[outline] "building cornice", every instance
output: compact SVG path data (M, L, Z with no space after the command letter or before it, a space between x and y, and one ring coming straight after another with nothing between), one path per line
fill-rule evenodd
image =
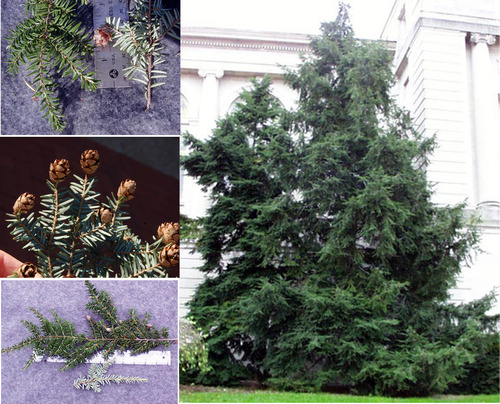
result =
M481 19L471 19L468 21L464 20L460 21L443 18L431 17L427 17L420 17L417 23L424 27L438 28L448 30L468 32L474 32L493 35L500 35L500 20L494 19L489 20Z
M276 61L281 59L283 65L294 67L300 62L299 55L306 55L311 52L310 44L312 37L306 34L272 32L268 31L254 31L222 28L198 27L184 27L181 33L181 47L183 48L181 64L182 73L193 73L201 69L222 69L230 75L262 72L271 75L283 75L283 69ZM395 48L395 42L384 41L389 50L394 54Z
M416 35L420 28L430 28L446 30L457 32L461 32L465 34L471 33L482 34L490 36L495 36L500 35L500 20L491 20L490 23L480 23L468 21L453 21L448 19L444 19L428 17L419 17L405 41L403 45L397 49L394 64L397 71L398 71L406 56Z
M309 51L309 44L311 37L304 34L283 33L275 32L260 32L232 29L202 28L188 27L182 29L181 38L181 47L192 47L214 48L227 49L250 50L261 50L273 52L300 53L305 53Z

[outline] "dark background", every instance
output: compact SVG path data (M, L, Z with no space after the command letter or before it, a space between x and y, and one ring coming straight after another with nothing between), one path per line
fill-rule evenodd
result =
M82 364L64 372L58 372L63 363L34 363L25 371L21 371L33 350L27 349L2 354L1 379L2 404L36 403L43 404L95 403L122 403L173 404L178 402L178 345L174 344L167 349L171 352L171 365L112 365L108 370L108 374L149 378L145 383L103 385L101 393L73 388L73 382L80 376L86 376L90 365ZM50 310L54 309L61 318L75 323L76 333L91 334L86 318L87 313L97 320L97 315L85 309L85 305L89 300L84 281L76 280L1 280L1 324L2 348L12 346L31 335L20 321L26 320L39 325L38 320L29 308L33 307L49 320L53 320ZM110 294L120 319L128 318L130 309L134 308L141 319L147 311L151 316L151 323L159 329L165 326L169 331L170 338L178 338L177 297L177 280L95 280L91 281L98 290L104 289Z
M169 37L162 40L166 62L157 66L160 70L166 71L168 75L165 85L153 89L151 109L145 112L146 101L142 84L132 81L134 87L122 89L99 89L95 92L81 91L79 81L71 82L70 78L60 79L59 95L63 106L63 112L66 117L67 126L62 135L178 135L180 130L180 48L179 41ZM25 2L18 0L2 0L1 48L1 135L33 135L60 134L53 131L50 125L41 112L39 102L32 100L33 91L26 86L22 78L28 80L25 69L22 65L17 76L7 72L8 51L6 38L19 22L25 19ZM92 11L92 1L88 6L80 6L79 17L89 32L93 32ZM179 0L165 1L171 8L179 8ZM89 66L93 69L93 60Z
M0 137L0 248L24 262L35 262L35 257L33 253L22 248L22 244L14 241L7 226L6 213L12 213L12 208L19 195L28 192L36 196L34 211L40 210L40 196L50 193L47 183L49 166L55 159L66 158L70 163L72 174L61 185L67 186L75 173L80 177L84 175L79 162L81 153L87 149L95 149L99 151L101 163L95 175L99 179L94 189L101 193L100 201L106 201L105 195L116 194L121 181L131 178L137 182L137 189L135 198L128 202L126 210L132 217L126 222L134 234L138 235L145 242L152 242L159 225L164 222L179 222L179 137L120 137L106 138L52 137ZM167 270L169 277L179 277L179 265Z

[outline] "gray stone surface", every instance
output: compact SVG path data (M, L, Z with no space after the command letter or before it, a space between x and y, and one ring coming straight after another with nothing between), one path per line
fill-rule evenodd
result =
M95 93L81 90L79 82L71 82L68 78L60 79L59 94L68 125L61 135L170 135L178 135L180 128L180 114L179 110L180 90L180 50L179 41L166 37L162 42L167 62L157 67L168 73L167 84L153 89L152 105L149 111L145 112L146 103L143 86L139 83L133 82L133 88L117 89L98 89ZM8 51L6 38L19 22L25 18L25 8L24 1L2 0L1 49L2 60L1 65L1 135L59 135L52 128L41 112L39 102L32 100L33 92L25 83L23 79L27 80L25 67L21 67L16 77L7 71ZM92 28L92 4L80 8L79 17L90 32ZM178 6L174 0L172 7Z
M111 374L147 377L148 383L104 385L100 393L86 390L78 390L73 387L74 380L81 375L86 376L90 365L82 364L70 370L59 372L59 368L64 364L42 362L34 363L25 371L21 371L31 354L31 349L25 349L1 355L2 404L35 403L51 404L72 403L121 403L175 404L178 399L178 344L170 346L172 365L113 365L107 372ZM77 333L85 333L89 335L90 331L86 318L87 313L97 320L98 316L84 308L89 300L84 281L66 279L53 281L39 280L1 280L1 324L2 348L16 344L30 335L26 328L20 321L27 320L39 325L38 320L29 308L36 308L43 315L52 320L51 308L55 310L61 318L74 322ZM129 309L134 308L141 319L147 311L151 316L151 323L158 327L167 327L172 338L178 338L177 299L177 280L137 280L133 281L107 280L91 280L98 290L104 289L109 292L118 311L119 319L128 318Z

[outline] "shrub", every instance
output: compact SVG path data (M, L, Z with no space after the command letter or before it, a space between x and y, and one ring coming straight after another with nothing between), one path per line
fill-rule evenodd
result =
M207 373L210 369L208 362L208 353L200 330L196 328L195 324L193 321L186 319L181 319L179 323L180 327L180 342L179 365L179 378L180 384L188 384L200 382L200 377Z

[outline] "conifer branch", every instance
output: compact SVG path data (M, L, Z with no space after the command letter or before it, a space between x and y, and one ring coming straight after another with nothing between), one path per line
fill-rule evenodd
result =
M45 251L45 246L39 238L33 234L33 233L26 223L26 222L30 223L30 218L29 218L25 221L21 221L20 215L14 215L6 214L10 217L11 216L15 216L16 220L11 222L16 226L18 226L23 229L26 234L27 234L29 238L29 243L27 244L34 242L39 246L41 250ZM18 240L23 240L24 242L24 238L22 239L16 235L15 234L15 239Z
M34 308L30 308L40 322L40 326L25 320L20 321L30 332L31 336L10 347L2 349L2 354L26 348L33 348L33 355L25 365L25 369L32 364L36 355L58 357L64 360L65 364L59 371L63 371L74 367L101 352L106 360L113 352L130 350L132 354L146 353L159 346L168 347L178 340L170 338L167 328L158 329L149 322L150 316L146 313L143 319L139 319L134 310L130 310L130 318L123 320L118 319L116 308L109 293L104 290L98 291L92 283L85 281L87 292L91 300L85 307L101 317L99 322L86 315L91 331L91 335L77 334L74 324L66 320L61 319L56 312L52 310L54 320L50 321Z
M75 222L73 226L75 233L79 226L81 214L85 199L87 195L88 175L86 172L84 177L83 184L78 211ZM89 232L80 236L73 234L69 257L68 261L67 276L71 276L71 273L76 244L77 239L85 237Z
M53 241L57 223L59 212L59 194L57 186L57 182L54 187L55 188L54 195L54 214L52 226L48 243L46 248L48 267L49 272L49 276L52 277L52 265L50 253L50 247Z
M118 199L113 210L113 215L111 223L111 227L114 228L116 219L117 218L120 205L125 202L126 197L122 197Z
M26 4L26 13L28 17L17 25L8 38L10 55L8 63L8 71L14 75L18 74L19 66L24 63L27 67L27 76L31 78L33 84L28 86L34 89L34 99L39 99L42 111L55 131L62 131L66 125L59 98L54 94L58 84L55 79L55 73L61 73L62 77L71 76L73 81L78 79L85 90L95 91L98 87L94 72L87 72L86 58L92 55L93 49L90 37L76 20L76 9L78 2L74 0L28 0ZM80 4L88 4L82 0Z
M90 366L87 379L81 376L73 382L74 387L78 389L83 389L92 390L97 393L103 390L98 386L113 382L118 384L122 383L132 383L147 382L148 378L143 378L132 376L128 376L106 375L108 368L114 363L114 359L106 361L103 365L97 363Z
M20 196L13 207L14 213L8 215L8 225L15 240L23 242L36 255L38 269L32 263L29 271L16 271L15 277L34 276L38 273L46 277L104 277L108 276L137 277L165 276L165 269L179 263L179 226L175 223L164 223L158 229L158 239L152 243L143 243L140 238L134 235L124 222L129 218L124 210L127 202L134 198L136 187L135 181L129 179L121 182L116 195L107 196L107 204L98 202L99 194L93 188L97 180L96 178L89 179L88 175L95 173L100 163L99 155L96 150L86 150L81 156L80 163L85 174L83 178L74 175L75 180L69 183L69 188L61 188L60 183L70 175L69 162L65 159L56 159L50 166L49 171L50 181L46 181L51 193L41 197L41 204L46 208L38 212L40 217L36 219L32 212L24 221L20 216L34 207L35 196L27 193ZM168 237L161 232L168 228Z
M159 264L157 264L148 268L146 268L139 272L135 274L129 276L129 278L134 278L139 277L144 274L155 269L155 268L159 268L162 266Z
M164 62L161 53L162 48L159 43L161 39L168 35L179 40L180 28L180 18L178 9L164 8L162 0L137 0L134 10L130 12L130 21L121 24L119 19L109 17L106 21L111 29L112 35L115 40L114 46L119 47L121 51L125 52L131 57L131 66L124 70L125 76L140 83L145 85L146 111L151 107L152 89L165 83L157 80L167 78L167 73L157 69L156 66Z
M102 224L102 225L91 230L87 232L76 236L77 239L82 239L86 237L102 230L107 227L107 224Z

